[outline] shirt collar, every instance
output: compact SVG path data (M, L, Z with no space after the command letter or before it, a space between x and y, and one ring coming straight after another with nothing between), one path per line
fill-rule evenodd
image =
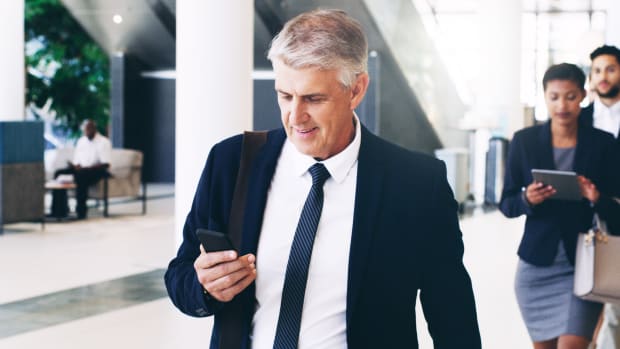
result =
M85 140L91 143L93 143L97 142L100 137L101 137L99 133L97 131L91 141L91 139L90 139L85 135L82 136Z
M342 183L345 179L351 169L357 161L361 142L361 128L359 119L354 112L355 130L355 136L352 142L341 152L323 161L317 161L312 157L299 152L295 146L287 139L285 146L283 150L283 155L291 159L291 165L294 173L299 176L303 176L313 164L318 162L323 163L329 172L331 177L338 183Z
M609 107L602 103L600 99L596 98L594 101L594 110L608 110L613 116L617 116L620 115L620 101L619 101L615 103L611 106Z

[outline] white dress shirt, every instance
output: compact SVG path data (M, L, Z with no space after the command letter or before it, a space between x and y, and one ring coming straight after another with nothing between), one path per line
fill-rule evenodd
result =
M594 127L613 134L617 139L620 128L620 102L617 102L610 107L608 107L604 104L597 98L594 102L593 119L593 123Z
M340 153L322 162L331 175L324 185L324 203L316 234L309 270L300 329L299 349L346 348L346 304L349 254L352 230L357 174L357 162L361 140L360 120L355 116L356 128L354 140ZM253 320L252 349L272 349L279 315L281 298L290 249L303 206L312 184L312 179L308 169L317 161L311 157L300 153L290 141L286 140L279 158L268 194L257 252L256 309Z
M111 143L108 139L97 132L91 141L87 136L81 136L76 144L73 162L75 165L79 165L83 167L89 167L100 164L110 164Z

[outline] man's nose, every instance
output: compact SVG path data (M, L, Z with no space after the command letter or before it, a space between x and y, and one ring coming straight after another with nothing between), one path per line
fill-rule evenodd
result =
M305 107L303 101L299 98L294 98L292 102L291 101L290 117L290 121L294 123L302 122L305 114Z

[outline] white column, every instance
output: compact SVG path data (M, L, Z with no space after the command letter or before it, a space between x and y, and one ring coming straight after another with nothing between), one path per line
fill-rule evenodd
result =
M25 117L25 70L24 47L24 0L12 0L10 1L0 1L0 103L0 120L4 121L11 120L23 120Z
M480 203L484 200L485 182L485 156L488 146L488 138L493 135L510 138L515 131L524 127L523 107L520 101L521 41L522 0L482 0L479 5L478 20L479 35L478 39L479 55L478 76L475 83L475 100L471 113L472 121L479 129L470 140L474 142L475 153L472 158L471 184L476 202Z
M220 1L213 0L185 0L177 2L176 68L177 72L176 89L176 125L175 208L177 245L181 242L183 225L194 196L195 190L210 149L215 143L225 138L252 128L252 92L254 2L250 0Z
M517 130L523 127L523 108L520 102L521 36L522 0L482 0L479 6L480 40L480 73L477 96L476 110L484 114L484 118L491 122L499 135L509 137Z
M523 127L523 108L520 101L521 71L521 24L522 0L482 0L479 7L480 11L480 83L478 87L477 110L486 113L485 117L490 119L495 124L496 132L502 136L509 137L517 130Z
M606 44L615 46L620 47L620 1L614 0L607 0L606 36L605 39Z

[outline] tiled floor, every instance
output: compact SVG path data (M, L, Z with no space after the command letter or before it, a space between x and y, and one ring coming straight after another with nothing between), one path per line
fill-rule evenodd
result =
M5 234L0 236L0 349L67 348L160 348L207 347L213 319L195 319L180 314L164 296L161 274L175 252L174 233L174 200L169 194L173 187L152 185L147 192L159 198L149 201L147 216L139 215L139 203L124 203L111 206L112 217L106 219L94 210L87 221L49 222L42 231L39 224L25 223L5 226ZM477 213L460 221L466 247L465 261L473 281L484 348L518 349L531 347L518 311L512 287L517 258L515 253L523 224L523 219L507 220L496 211L485 214ZM418 329L421 349L432 348L421 310L418 309Z
M0 338L7 337L101 314L107 312L163 298L166 294L165 285L161 282L165 272L164 268L89 285L82 286L0 305L0 323L4 324L0 328Z

